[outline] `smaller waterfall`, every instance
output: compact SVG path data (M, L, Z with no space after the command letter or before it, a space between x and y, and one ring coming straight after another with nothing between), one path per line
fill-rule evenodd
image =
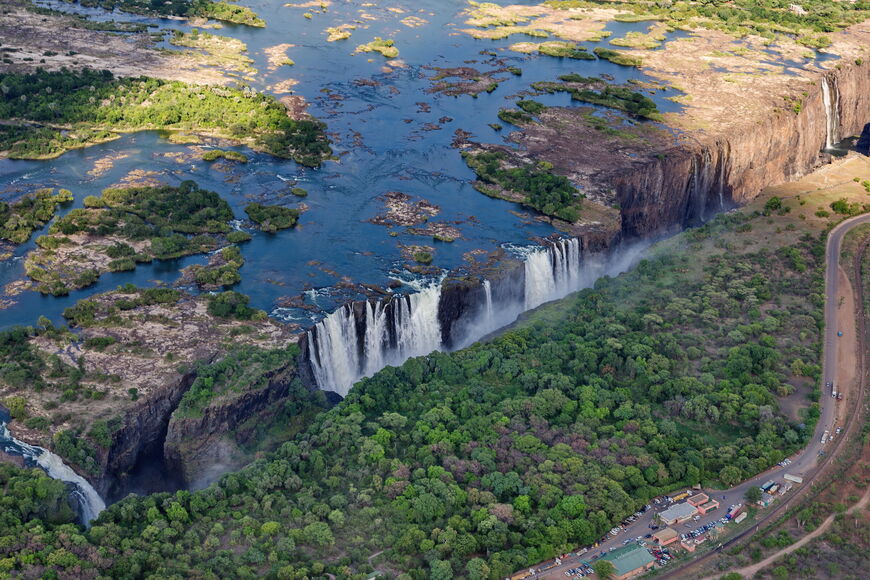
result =
M47 472L50 477L62 481L71 485L73 495L80 504L82 522L87 525L105 509L105 503L90 483L65 464L59 456L41 447L30 445L12 437L5 422L0 419L0 441L5 451L14 453L34 462Z
M45 470L50 477L72 484L74 488L73 492L79 501L82 508L82 519L86 525L98 516L106 507L105 503L93 487L82 477L65 464L59 456L43 449L41 454L36 459L37 464Z
M830 83L826 76L822 76L822 95L826 118L826 134L825 149L829 151L838 140L839 124L839 92L835 82L833 92Z
M492 291L491 282L488 280L483 280L482 286L483 286L485 296L484 315L484 323L486 328L494 330L495 318L492 300Z

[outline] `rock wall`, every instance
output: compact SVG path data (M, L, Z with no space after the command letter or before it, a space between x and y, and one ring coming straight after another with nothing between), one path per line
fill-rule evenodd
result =
M648 237L700 223L721 209L745 203L756 197L765 187L800 178L819 164L826 141L828 126L822 83L818 82L809 90L799 113L778 109L725 135L709 136L702 133L693 141L687 141L614 179L614 184L623 219L623 233L629 237ZM839 129L834 141L860 134L870 117L870 61L860 64L843 65L824 74L832 91L838 92L839 98L833 100Z
M103 475L94 483L101 496L110 500L117 499L129 490L131 474L147 456L152 460L161 458L161 451L171 415L177 407L184 393L189 389L195 378L195 373L191 372L155 391L126 413L121 427L112 436L113 441L111 447L102 453Z
M239 448L231 435L240 424L268 411L289 395L291 382L298 377L295 360L289 360L285 365L264 375L262 388L245 392L238 397L219 398L206 408L199 418L180 418L173 415L169 420L162 450L168 468L179 475L185 487L204 487L225 473L243 466L249 459Z

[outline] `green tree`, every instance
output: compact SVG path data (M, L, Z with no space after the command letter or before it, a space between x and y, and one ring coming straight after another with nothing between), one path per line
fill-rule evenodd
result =
M612 562L604 559L599 559L593 563L593 569L600 580L609 580L614 577L616 570Z
M719 478L722 483L729 487L734 485L739 482L742 476L741 470L737 467L733 465L725 465L719 473Z
M761 489L758 486L752 485L746 491L744 495L747 504L755 504L761 499L762 495Z

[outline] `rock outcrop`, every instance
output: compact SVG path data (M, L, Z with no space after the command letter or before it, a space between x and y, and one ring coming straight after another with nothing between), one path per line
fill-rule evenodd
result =
M169 419L162 450L167 465L173 473L179 474L186 487L200 488L206 486L228 471L240 468L251 459L239 447L239 442L232 434L243 423L268 412L289 395L291 383L298 378L295 360L288 360L286 364L263 375L257 388L217 398L196 417L180 417L175 414Z

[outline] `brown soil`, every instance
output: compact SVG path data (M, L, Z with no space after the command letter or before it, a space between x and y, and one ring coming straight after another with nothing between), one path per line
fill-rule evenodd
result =
M18 0L8 0L3 4L7 12L0 14L0 35L4 47L20 49L16 52L7 53L14 63L0 63L0 72L30 72L39 67L49 70L90 68L107 69L119 76L144 76L202 84L226 84L231 80L219 71L203 67L194 58L178 54L169 54L153 49L153 43L147 33L122 35L76 28L74 19L64 16L49 16L35 14L26 10ZM53 56L45 56L46 51L58 53Z

